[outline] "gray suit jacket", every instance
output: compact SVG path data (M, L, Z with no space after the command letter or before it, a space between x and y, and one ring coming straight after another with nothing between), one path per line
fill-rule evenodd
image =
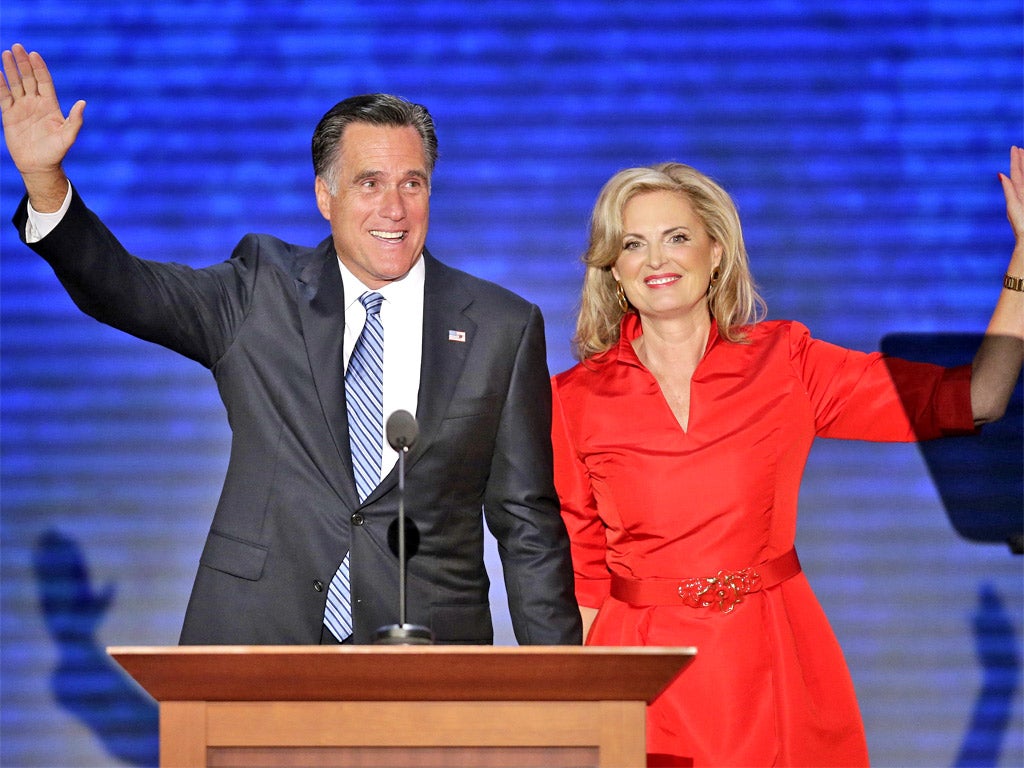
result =
M387 532L397 515L397 478L394 470L362 504L357 502L348 442L342 355L344 295L331 239L314 248L295 246L266 235L246 235L228 261L204 269L140 260L130 255L75 193L68 213L55 230L31 247L48 261L79 308L96 319L196 360L213 372L233 432L229 466L185 616L182 644L290 644L319 642L328 585L343 554L351 549L355 643L368 642L377 628L398 622L398 561L388 546ZM430 626L439 642L485 644L493 641L483 549L483 520L497 539L516 639L523 644L578 644L581 640L567 538L552 481L549 382L540 310L503 288L447 267L426 253L422 367L417 416L421 435L407 458L406 512L419 529L420 547L408 566L407 621ZM24 233L25 200L14 217ZM449 330L465 332L465 342L449 340Z

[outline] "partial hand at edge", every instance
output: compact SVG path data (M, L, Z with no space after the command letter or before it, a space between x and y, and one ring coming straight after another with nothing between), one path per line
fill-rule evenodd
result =
M1007 207L1007 216L1019 245L1024 238L1024 149L1014 145L1011 149L1010 164L1010 177L1000 172L999 176L1006 199Z

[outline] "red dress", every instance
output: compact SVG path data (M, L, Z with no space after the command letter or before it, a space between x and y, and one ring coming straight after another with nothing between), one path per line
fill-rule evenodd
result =
M553 378L555 475L564 518L570 535L579 604L601 609L586 641L588 645L696 646L696 661L649 707L647 743L650 765L743 766L796 765L867 765L867 747L853 687L840 647L802 572L772 587L744 595L732 611L682 605L632 605L610 595L612 574L637 580L707 577L757 566L788 551L794 545L798 491L807 455L815 437L908 441L973 431L969 392L970 366L948 369L847 350L811 338L805 326L791 322L763 322L747 328L749 344L727 342L712 327L706 351L691 380L689 427L683 432L652 374L641 364L630 342L642 332L635 313L625 317L618 346Z

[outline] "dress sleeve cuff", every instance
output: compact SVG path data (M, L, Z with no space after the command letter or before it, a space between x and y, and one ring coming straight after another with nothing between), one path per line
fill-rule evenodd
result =
M943 435L957 435L974 434L980 431L974 424L971 400L971 364L946 369L942 375L935 396L935 415L936 423Z

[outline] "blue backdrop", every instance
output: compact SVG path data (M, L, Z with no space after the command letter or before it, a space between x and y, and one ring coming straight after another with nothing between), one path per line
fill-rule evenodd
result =
M202 265L224 259L244 232L261 230L311 245L328 233L314 206L308 139L322 112L346 95L392 91L430 106L441 138L428 245L443 260L509 286L539 304L546 315L551 371L566 369L587 219L600 184L621 167L672 159L694 164L722 181L739 203L752 261L773 317L799 318L820 338L862 349L878 349L888 334L981 333L1013 244L996 172L1008 168L1008 146L1023 141L1022 9L1019 0L618 2L542 0L535 2L308 0L292 3L233 0L9 0L2 5L2 46L21 41L48 59L65 109L84 97L86 124L66 168L88 203L139 256ZM2 308L2 435L0 764L18 766L156 764L156 706L110 667L106 645L173 645L227 461L228 428L210 376L195 364L101 326L77 312L49 272L8 226L0 228ZM849 658L876 765L1024 765L1020 656L1024 605L1023 563L1006 546L965 540L956 531L919 447L817 442L807 471L798 541L802 560ZM10 216L23 190L7 154L3 155L0 208ZM513 643L496 578L498 641ZM1015 447L1005 460L1020 469Z

